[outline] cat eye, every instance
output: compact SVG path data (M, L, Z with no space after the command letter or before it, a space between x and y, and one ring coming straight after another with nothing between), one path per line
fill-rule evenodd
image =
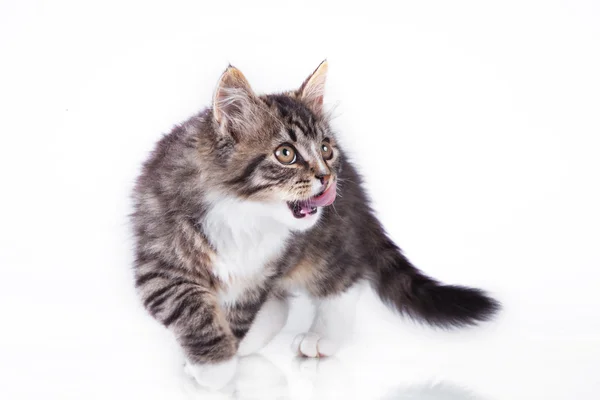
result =
M329 142L327 141L323 141L321 144L321 152L324 159L325 160L329 160L332 158L333 154L333 150Z
M296 150L291 145L287 144L283 144L276 149L274 154L278 161L282 163L287 165L295 163L297 158L296 155Z

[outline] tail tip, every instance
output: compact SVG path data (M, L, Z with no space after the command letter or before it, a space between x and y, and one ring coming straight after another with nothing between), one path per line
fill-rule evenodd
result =
M434 287L436 289L428 288L428 301L423 302L420 312L418 312L419 316L429 323L436 326L447 328L470 326L476 325L481 322L486 322L492 320L502 309L501 303L490 296L482 290L460 286L442 285Z

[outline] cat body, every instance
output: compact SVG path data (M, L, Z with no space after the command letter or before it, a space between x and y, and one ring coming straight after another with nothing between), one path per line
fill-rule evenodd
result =
M322 106L327 64L323 62L296 92L257 96L239 70L229 66L219 81L212 107L192 117L163 138L145 164L134 191L135 210L132 217L136 241L135 280L140 297L150 314L174 333L188 359L187 370L202 385L218 387L229 381L235 372L237 357L259 351L286 323L290 290L304 290L315 302L317 313L309 331L297 337L293 345L298 354L310 357L328 356L336 352L351 330L355 305L363 282L369 282L383 300L400 312L437 326L461 326L487 320L500 306L480 290L440 284L413 267L385 232L369 206L360 177L336 140Z

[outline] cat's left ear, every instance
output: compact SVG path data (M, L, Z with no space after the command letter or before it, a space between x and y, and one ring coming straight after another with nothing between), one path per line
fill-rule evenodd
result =
M223 131L230 130L237 131L244 128L251 123L254 114L255 100L255 95L249 83L240 70L230 65L222 75L215 91L213 101L213 113L215 120L219 125Z
M300 99L317 115L321 115L323 111L323 100L328 67L327 60L323 60L317 68L304 82L297 93Z

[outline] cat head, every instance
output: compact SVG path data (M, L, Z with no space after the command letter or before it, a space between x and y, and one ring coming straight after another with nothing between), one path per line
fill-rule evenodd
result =
M323 107L323 99L328 63L324 60L297 90L278 94L256 95L247 80L239 70L231 66L221 76L214 95L212 113L216 142L213 147L219 164L220 186L230 195L242 199L276 205L285 205L287 217L300 220L306 225L318 217L320 208L331 205L336 197L337 179L341 164L341 154L328 122L328 116Z

